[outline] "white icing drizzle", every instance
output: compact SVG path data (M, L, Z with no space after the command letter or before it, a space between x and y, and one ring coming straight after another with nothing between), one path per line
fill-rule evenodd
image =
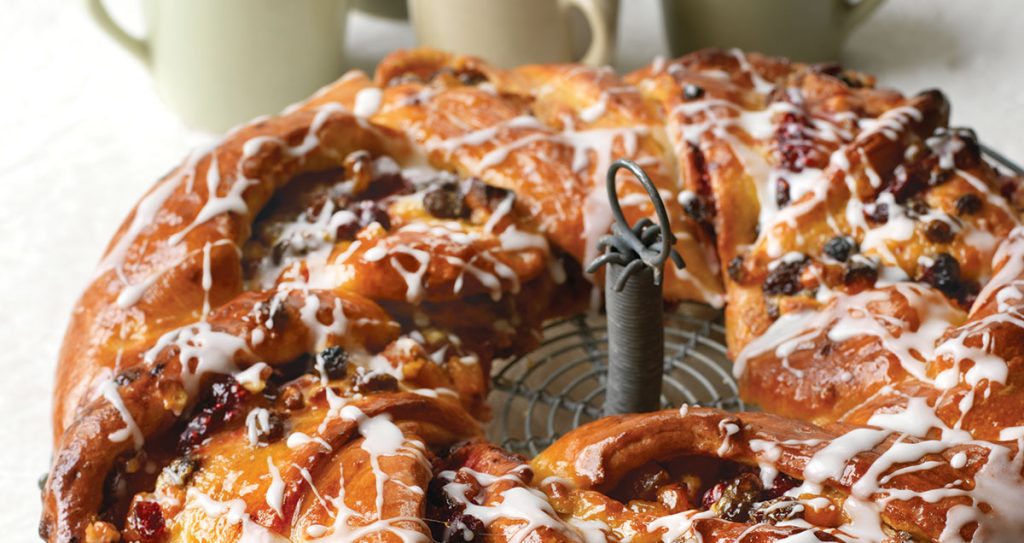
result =
M228 333L213 330L210 324L205 322L199 322L165 333L144 356L145 363L151 364L156 360L156 356L167 348L176 347L178 351L178 358L182 364L181 379L189 396L194 397L198 389L200 379L207 373L233 375L240 372L234 362L234 357L239 351L248 352L248 346L244 340Z
M116 408L122 419L125 424L125 427L109 434L108 439L113 442L121 442L131 437L136 450L140 450L144 443L144 436L130 412L125 405L117 389L116 383L110 379L105 379L100 385L98 390L103 397Z
M285 488L278 469L270 457L268 456L266 461L271 482L268 486L265 496L266 502L270 508L276 512L279 517L283 518L282 506Z
M261 445L259 438L263 434L271 430L270 413L266 408L253 408L247 415L245 423L246 425L246 435L251 447L256 447Z
M366 87L356 93L353 109L353 114L360 117L368 117L374 115L380 108L383 96L382 90L377 87Z
M288 543L288 539L272 532L265 527L253 521L246 511L246 502L240 498L222 502L214 500L205 494L192 487L187 489L186 500L186 509L199 509L207 516L215 519L224 518L229 525L241 525L241 532L236 540L240 543Z

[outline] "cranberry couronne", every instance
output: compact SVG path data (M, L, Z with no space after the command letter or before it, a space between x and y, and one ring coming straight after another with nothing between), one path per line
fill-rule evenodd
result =
M52 542L172 542L385 541L389 543L496 541L648 542L982 541L1024 538L1022 439L1024 432L1024 249L1020 181L988 166L972 131L948 127L949 104L937 90L909 96L875 87L873 78L830 65L807 65L735 51L702 51L620 77L608 69L556 64L499 69L474 58L421 49L397 52L382 61L373 78L355 71L283 113L236 128L213 146L196 151L152 188L123 223L73 314L61 353L54 402L54 459L43 493L42 538ZM725 308L728 342L744 397L768 413L728 413L695 407L602 419L569 433L531 461L503 450L482 438L491 361L530 351L545 320L587 308L596 278L581 271L612 222L602 177L617 157L641 163L662 192L686 269L666 272L666 302L695 301ZM653 214L642 187L624 175L618 194L630 222Z

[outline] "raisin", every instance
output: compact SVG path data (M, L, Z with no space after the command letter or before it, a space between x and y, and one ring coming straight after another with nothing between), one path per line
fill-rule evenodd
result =
M175 485L180 486L187 484L194 473L199 467L198 461L188 456L183 456L177 458L171 462L168 466L164 468L164 473L172 480Z
M976 193L967 193L957 199L955 203L956 211L958 215L972 215L977 213L981 210L983 203Z
M358 217L353 217L343 223L338 224L335 231L335 241L350 241L355 239L361 227ZM275 264L279 264L279 261L275 261Z
M848 261L844 267L844 274L843 279L845 286L852 287L864 288L872 286L878 278L878 272L877 267L874 262L865 258L855 258Z
M684 200L683 203L684 212L695 221L699 223L706 223L714 214L709 211L709 207L704 199L698 195L694 195Z
M704 96L705 90L701 87L692 83L688 83L684 85L683 91L683 95L686 100L695 100L700 98Z
M954 238L954 234L949 224L941 220L932 220L927 223L925 230L925 234L928 240L935 243L948 243Z
M770 270L762 286L763 291L769 295L794 295L801 291L800 274L807 261L806 257L803 257L798 260L792 259L779 261Z
M958 261L953 257L947 253L941 253L935 257L933 262L923 273L919 280L927 283L939 290L948 296L952 297L956 297L961 287L960 280L960 267Z
M450 494L443 488L450 482L443 478L435 477L430 482L428 486L428 502L431 508L437 511L436 517L443 519L449 519L459 514L466 506Z
M288 251L290 244L289 240L280 240L272 246L271 253L271 259L274 265L280 265Z
M656 463L648 463L635 470L624 479L621 486L625 492L630 498L650 501L656 499L658 488L670 483L671 478L670 474L662 467Z
M437 184L423 194L423 204L426 211L435 217L445 219L456 219L469 217L470 209L464 205L463 196L456 182L445 181Z
M777 208L782 209L790 203L790 186L787 180L780 177L776 179L775 186L775 197Z
M864 214L867 219L877 224L884 224L888 222L889 214L888 204L883 202L881 203L869 203L864 206Z
M269 412L268 417L268 423L267 427L257 424L255 428L256 439L258 443L269 444L278 441L284 434L284 424L279 415L273 412Z
M392 227L387 210L384 206L377 202L367 200L363 200L353 204L349 209L357 216L357 227L360 228L366 227L375 222L379 224L383 229L388 230ZM352 238L339 236L338 239L350 239Z
M479 543L485 540L486 531L486 527L481 520L471 515L460 513L451 519L447 524L443 534L441 543Z
M686 484L673 483L661 487L657 489L657 501L665 507L671 513L677 513L694 508L690 502Z
M288 410L294 411L303 408L305 405L305 398L298 386L287 385L280 390L277 401L279 405Z
M397 379L389 374L376 372L371 373L359 371L353 379L353 391L361 394L396 391L398 387Z
M163 535L165 528L165 522L160 505L154 502L142 500L135 503L129 516L128 521L128 528L134 532L143 541L151 541Z
M743 267L744 259L741 255L735 257L729 261L727 268L729 276L733 281L741 282L743 278Z
M317 367L321 368L325 374L329 379L339 379L345 376L347 366L349 359L348 353L342 348L338 346L333 346L325 349L317 354Z
M801 519L804 508L799 501L789 497L778 497L776 498L759 502L752 508L749 514L751 521L759 523L770 523L774 524L799 518Z
M124 370L115 376L113 380L116 385L123 386L130 384L140 377L140 370L136 368L133 368Z
M717 499L710 499L706 493L704 503L710 502L708 509L712 511L719 517L725 520L737 522L746 522L754 505L759 500L763 490L759 477L751 473L743 473L733 479L718 484L711 490L716 490Z
M488 81L488 79L486 75L478 70L470 68L465 68L457 71L457 78L462 85L473 86Z
M850 236L836 236L829 240L824 246L824 253L831 258L840 262L846 262L851 255L857 251L856 242Z
M918 198L912 198L906 202L906 215L912 219L916 219L929 213L931 209L929 205L924 201Z
M488 184L479 179L474 177L468 181L468 190L465 190L465 204L472 209L484 209L492 212L508 198L513 193L506 189Z
M391 196L406 194L410 194L414 191L412 185L398 172L393 172L383 174L373 178L365 190L359 194L360 199L365 200L379 201Z

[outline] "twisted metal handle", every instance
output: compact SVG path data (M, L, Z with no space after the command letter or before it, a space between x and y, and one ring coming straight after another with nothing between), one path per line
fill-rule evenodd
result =
M639 165L629 160L618 160L612 164L607 174L608 201L615 219L611 235L602 237L597 246L606 252L587 267L591 274L606 263L605 301L608 318L608 335L609 353L604 410L605 415L652 411L660 408L664 360L664 336L662 275L665 263L670 259L681 269L685 264L673 247L676 240L671 230L667 212L657 188ZM653 204L658 224L645 217L631 227L624 217L616 190L616 173L624 167L636 177L647 192Z
M626 268L616 278L613 284L614 291L621 292L629 278L645 267L652 269L655 285L661 285L665 262L669 259L680 269L685 268L685 262L673 247L676 239L671 230L667 211L657 188L643 169L635 161L620 159L612 164L607 173L606 182L609 203L615 221L612 227L612 234L604 236L598 241L598 248L606 250L604 254L596 259L588 266L587 271L592 274L604 264L617 264ZM624 215L617 195L616 184L617 172L624 168L631 172L646 191L654 207L658 224L645 217L630 227ZM651 247L660 244L660 251Z

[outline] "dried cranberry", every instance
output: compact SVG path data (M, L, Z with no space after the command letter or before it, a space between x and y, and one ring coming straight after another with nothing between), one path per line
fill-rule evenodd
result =
M934 154L940 157L940 164L947 167L953 167L963 169L968 169L978 166L981 162L981 151L975 132L967 128L939 128L934 135L925 141Z
M242 417L242 405L249 392L236 381L230 378L226 381L214 383L211 389L211 393L204 406L188 424L180 437L179 446L185 450L199 444L220 427Z
M339 379L345 376L347 366L349 359L348 353L342 348L338 346L333 346L325 349L317 354L317 366L322 368L327 377L331 379Z
M763 291L769 295L796 295L802 288L800 281L800 274L807 261L806 256L799 259L783 259L770 268L768 275L762 286Z
M702 496L701 503L702 508L709 509L722 497L726 484L726 482L719 482L707 490Z
M790 490L799 486L799 481L783 473L778 473L774 479L771 486L765 490L765 499L777 498Z
M133 505L131 513L128 519L128 527L133 530L142 541L150 541L162 535L165 529L165 522L160 504L150 501L138 501Z
M808 167L820 167L824 165L820 155L815 149L813 140L808 136L808 126L807 121L804 117L792 112L783 115L775 132L775 153L780 166L792 172L799 172Z
M435 217L445 219L456 219L468 217L470 210L464 205L463 196L456 182L447 181L436 184L425 192L423 196L423 204L426 211Z
M471 515L465 514L458 514L449 521L446 526L442 538L442 543L479 543L484 541L486 533L486 527L481 520Z
M791 199L790 192L790 186L787 180L781 177L777 177L775 184L775 196L776 204L779 209L783 208L789 204Z
M933 262L924 272L919 280L929 284L951 297L956 297L961 286L960 281L960 267L958 261L953 257L946 253L941 253L935 257Z
M867 219L877 224L884 224L888 222L889 214L888 204L883 202L881 203L869 203L864 206L864 214Z
M728 262L727 270L730 278L734 281L741 282L743 278L743 266L744 260L743 256L736 256Z
M928 240L934 243L948 243L955 237L951 227L947 222L940 220L932 220L927 223L925 230L925 234Z
M683 96L687 101L699 99L704 96L705 90L701 87L695 84L691 83L686 83L683 88Z
M850 236L836 236L829 240L824 246L824 253L834 260L841 262L845 262L856 250L856 242Z
M902 203L923 190L929 185L929 174L921 165L922 163L918 162L910 166L901 164L896 167L893 173L894 177L889 189L897 202Z
M981 210L983 203L977 194L973 193L967 193L957 199L955 203L956 211L958 215L972 215L977 213Z

